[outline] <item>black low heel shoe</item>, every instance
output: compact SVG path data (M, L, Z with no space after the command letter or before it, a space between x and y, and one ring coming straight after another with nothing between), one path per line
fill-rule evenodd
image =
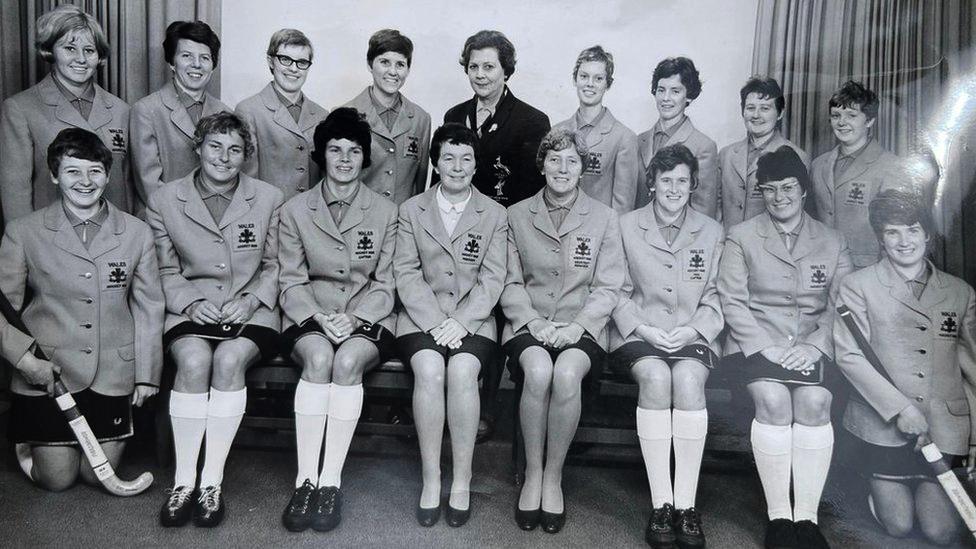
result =
M441 511L440 505L433 508L425 508L418 505L416 512L416 517L419 524L424 527L430 527L437 523L440 517Z
M516 504L515 517L515 521L520 529L527 531L533 530L538 526L540 522L541 508L537 508L533 510L521 510Z
M448 525L452 527L459 527L464 525L469 520L471 511L469 503L469 508L464 510L459 510L449 505L448 506L445 518Z
M544 511L541 511L540 521L542 528L546 533L555 534L561 531L565 523L566 517L565 511L561 513L552 513Z

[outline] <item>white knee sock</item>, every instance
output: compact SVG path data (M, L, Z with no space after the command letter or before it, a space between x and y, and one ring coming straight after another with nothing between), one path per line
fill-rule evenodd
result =
M670 469L671 465L672 426L671 409L659 410L646 409L637 407L637 430L648 478L654 508L662 507L666 503L673 504L674 500L672 489Z
M246 388L236 391L221 391L211 388L211 394L207 417L205 450L206 449L205 461L200 482L201 487L212 486L219 486L222 481L224 467L230 448L239 426L246 407Z
M790 500L790 471L791 465L792 431L790 425L780 426L761 423L753 419L751 431L751 440L755 461L766 499L768 516L770 520L782 518L792 520Z
M793 459L792 464L794 500L794 521L808 520L817 523L818 507L831 461L834 436L831 424L811 427L794 423L792 427L792 447Z
M314 483L317 479L319 470L319 461L329 404L329 400L332 383L313 383L300 378L296 389L294 403L298 470L295 482L296 488L302 485L307 478Z
M36 480L33 475L33 463L31 445L27 443L17 443L15 446L15 454L19 465L21 469L32 482Z
M183 393L173 390L170 396L170 415L173 434L176 463L174 486L196 487L197 465L201 445L207 425L207 417L209 405L209 395L205 393Z
M703 452L707 433L708 421L707 409L689 411L676 409L672 411L673 429L673 441L675 461L674 488L674 504L677 509L685 509L695 506L695 500Z
M333 383L331 397L329 405L329 418L326 430L326 440L322 471L319 480L319 487L331 486L340 487L342 470L361 412L363 401L363 384L344 386Z

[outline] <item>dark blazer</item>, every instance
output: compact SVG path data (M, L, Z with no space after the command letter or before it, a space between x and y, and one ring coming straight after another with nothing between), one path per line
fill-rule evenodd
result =
M498 104L495 112L480 140L480 153L477 159L477 171L474 176L473 185L485 195L507 207L532 196L544 187L545 181L534 161L541 141L550 128L550 120L546 114L518 99L506 87L505 94ZM463 124L477 131L476 122L476 97L472 98L451 108L445 113L444 122L454 122ZM431 186L438 180L435 173Z

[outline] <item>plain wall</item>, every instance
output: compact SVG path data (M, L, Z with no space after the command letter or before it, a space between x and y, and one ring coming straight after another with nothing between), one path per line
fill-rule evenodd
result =
M264 56L271 33L282 27L298 28L308 35L316 52L305 89L306 95L330 109L351 99L372 81L365 60L368 37L380 28L396 28L412 39L415 48L411 72L402 92L430 113L436 129L447 109L473 95L458 60L465 39L480 29L496 29L505 33L517 48L517 68L508 85L516 96L548 114L553 124L571 116L578 105L572 81L573 63L581 50L598 43L615 56L615 80L604 101L618 119L638 133L647 129L658 119L650 92L652 68L664 57L684 55L694 59L704 83L703 92L687 111L696 126L721 147L745 136L739 112L738 91L750 74L758 0L665 2L645 0L606 0L598 3L573 0L501 0L477 2L469 0L362 0L358 2L325 2L310 0L234 0L226 2L222 11L221 98L230 106L257 92L271 79Z

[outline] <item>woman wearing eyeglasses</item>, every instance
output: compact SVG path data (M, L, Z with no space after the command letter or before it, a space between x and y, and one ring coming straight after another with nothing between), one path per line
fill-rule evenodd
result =
M320 179L320 169L311 159L310 154L313 148L313 136L315 128L327 116L329 111L305 96L302 89L312 64L313 52L311 42L300 30L282 29L272 35L267 51L267 62L273 78L261 92L240 102L235 111L250 127L256 151L244 168L248 175L275 185L284 193L286 200L314 186Z

